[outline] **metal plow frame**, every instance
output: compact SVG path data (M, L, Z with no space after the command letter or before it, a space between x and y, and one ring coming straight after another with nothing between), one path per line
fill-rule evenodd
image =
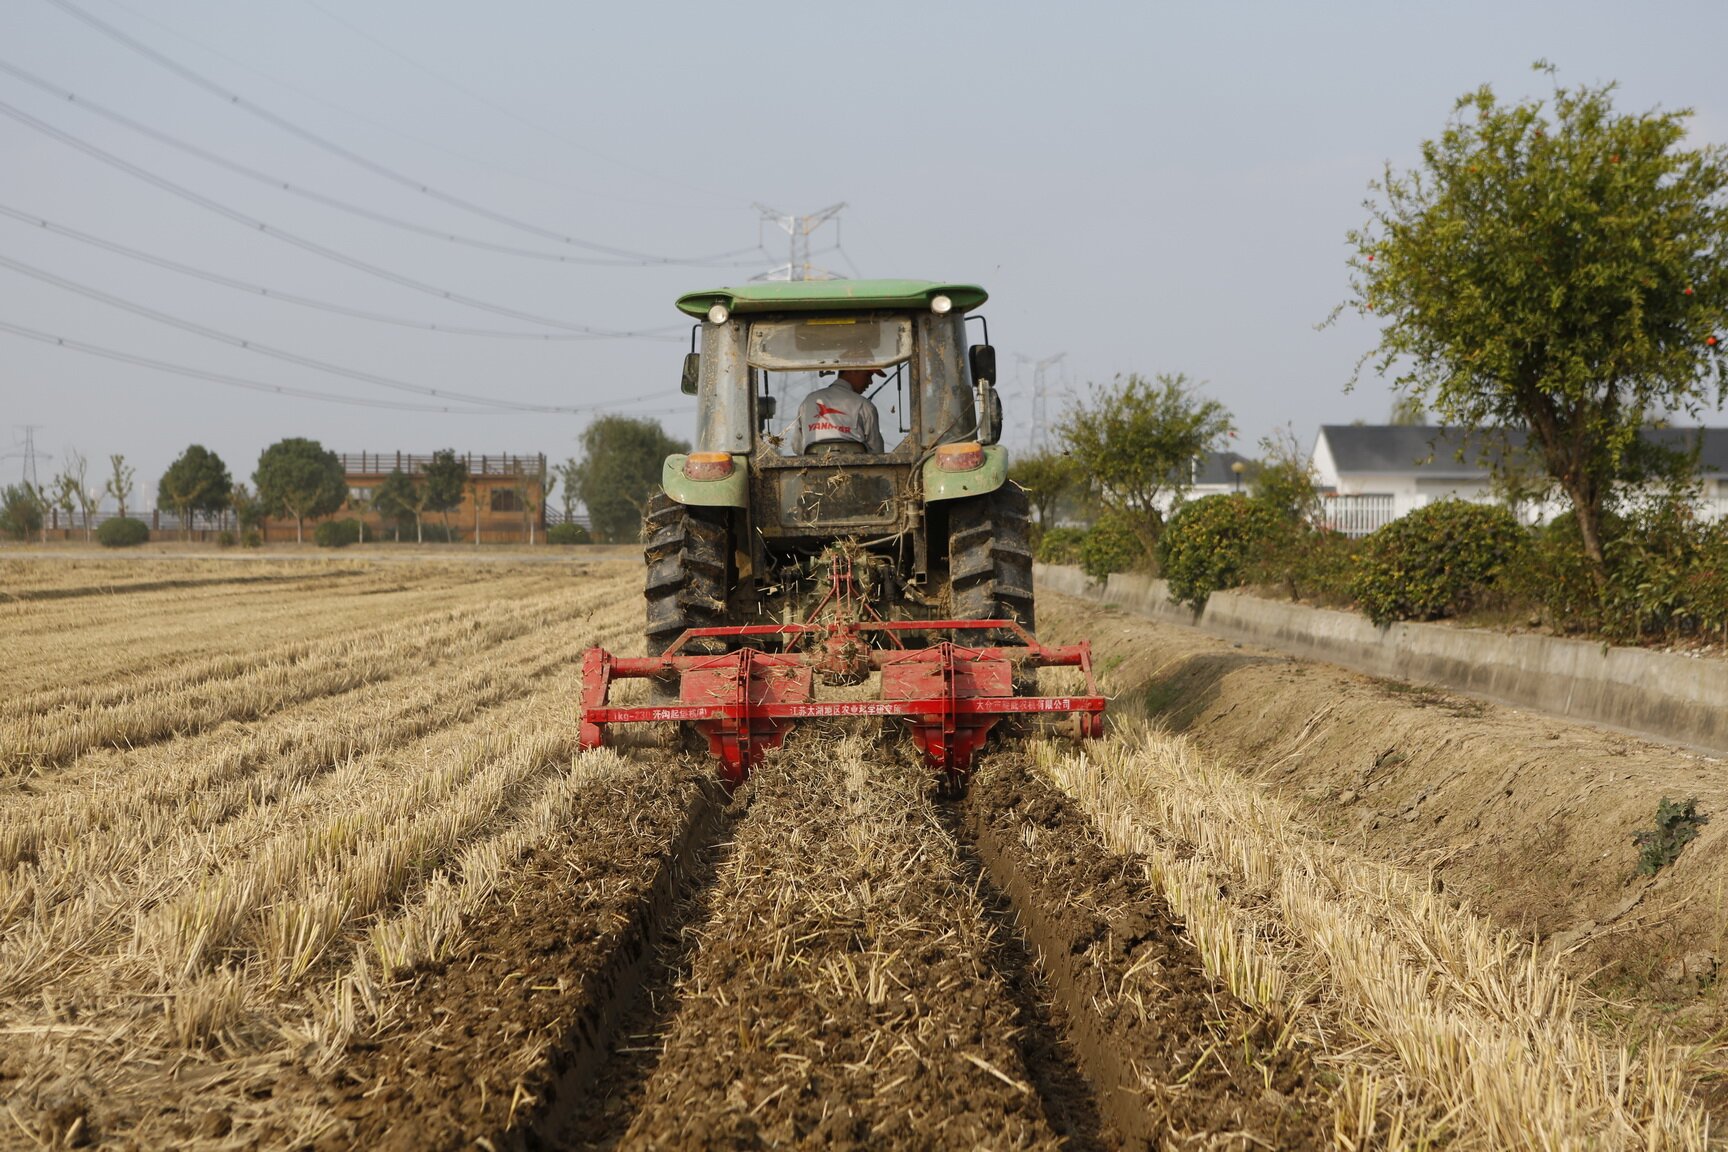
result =
M659 657L619 658L598 647L584 657L580 744L587 749L603 745L606 725L649 722L690 722L705 734L729 784L742 783L763 751L777 747L798 721L830 717L880 716L905 718L928 764L948 783L958 783L970 770L972 758L997 722L1006 716L1068 717L1067 733L1081 739L1101 735L1105 701L1095 685L1089 643L1045 647L1012 620L873 621L690 628ZM1014 671L1026 667L1078 667L1085 675L1085 695L1047 697L1014 695ZM610 706L607 699L613 681L636 678L677 679L678 704L635 707ZM819 669L828 675L861 679L871 671L881 672L881 699L827 702L815 699L814 675ZM800 638L819 637L822 650L769 652L746 646L722 655L683 655L688 641L708 637L742 640L780 638L788 649ZM925 648L900 648L900 633L1012 632L1021 645L970 647L946 640ZM860 643L862 633L882 633L893 648L871 648Z

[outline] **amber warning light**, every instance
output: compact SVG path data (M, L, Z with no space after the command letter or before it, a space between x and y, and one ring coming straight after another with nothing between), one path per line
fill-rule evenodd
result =
M724 479L732 473L734 465L730 454L722 452L694 452L687 455L684 472L689 479L699 481Z

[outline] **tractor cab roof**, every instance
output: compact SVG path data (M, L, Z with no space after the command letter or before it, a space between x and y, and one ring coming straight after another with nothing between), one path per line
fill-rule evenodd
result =
M735 313L762 312L929 309L935 296L947 296L956 315L981 306L987 299L987 292L976 285L904 279L793 281L754 283L687 293L679 298L676 306L691 317L704 317L716 303Z

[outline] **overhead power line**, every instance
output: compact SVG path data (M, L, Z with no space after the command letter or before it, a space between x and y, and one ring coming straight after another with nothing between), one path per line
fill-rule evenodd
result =
M0 204L0 214L50 233L62 236L141 262L263 298L369 321L446 334L531 341L582 341L604 338L582 333L550 333L504 330L438 324L369 311L261 286L188 265L136 249ZM643 330L628 335L647 341L682 343L682 338L668 333L683 329L683 325L671 325L657 330Z
M385 388L521 412L556 414L572 414L590 410L601 405L558 406L522 403L420 385L306 356L232 335L137 303L62 277L0 254L0 265L21 274L168 326L253 353Z
M472 166L580 195L626 203L692 211L728 210L716 205L695 206L625 195L583 186L514 168L474 156L449 146L447 142L416 134L328 99L317 92L284 78L172 26L124 0L108 0L111 4L183 42L189 44L343 116L418 145L450 156ZM703 194L725 199L721 194L699 189ZM743 200L734 200L732 208L745 207Z
M170 374L274 395L376 409L467 416L508 416L522 413L494 407L471 408L375 399L262 382L159 360L69 338L0 320L0 331L93 356L143 367ZM650 397L592 407L591 413L625 411L637 404L649 402ZM634 411L634 415L660 415L685 409Z
M551 241L596 252L644 258L645 254L583 240L461 197L375 161L317 133L307 129L223 86L66 0L46 0L54 6L193 85L299 139L414 192L510 228Z
M278 190L376 223L449 243L515 257L569 264L613 267L630 266L746 266L724 262L758 251L756 246L704 256L657 256L595 246L595 250L610 253L603 256L579 256L503 244L422 225L293 183L164 132L50 82L10 62L0 59L0 71L47 93L155 141L233 173Z
M520 310L461 294L378 266L267 223L142 168L0 100L0 113L132 176L262 234L399 285L480 310L544 326L596 336L618 338L642 335L642 331L620 331L573 323Z
M281 385L274 385L157 360L83 342L0 320L0 331L91 355L188 377L254 391L355 406L393 410L468 415L509 415L513 413L497 408L459 408L363 398Z
M623 160L603 152L528 118L480 93L409 55L393 45L363 29L316 0L304 0L307 4L334 22L412 67L499 114L559 142L624 169L690 191L724 200L732 198Z

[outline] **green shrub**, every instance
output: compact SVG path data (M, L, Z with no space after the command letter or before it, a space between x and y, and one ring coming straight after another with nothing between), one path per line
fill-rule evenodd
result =
M1105 512L1086 533L1080 545L1080 566L1093 579L1103 580L1111 573L1131 570L1144 562L1144 550L1127 519L1118 513Z
M1048 564L1070 565L1080 563L1082 547L1088 530L1071 527L1056 527L1044 531L1036 549L1035 557L1038 562Z
M12 539L22 541L41 531L44 515L44 506L40 498L26 485L7 485L0 493L0 532Z
M246 528L241 535L241 543L244 548L258 548L263 546L263 536L258 528Z
M1698 627L1693 576L1702 569L1707 531L1685 494L1661 493L1637 505L1627 514L1622 529L1604 543L1608 577L1603 593L1601 632L1614 640L1634 640L1649 635L1677 636Z
M360 539L361 527L360 521L352 519L322 521L316 527L314 533L315 544L321 547L337 548L344 547L357 543Z
M590 544L592 540L588 529L581 525L570 523L564 523L549 527L546 533L547 543L553 545L575 545Z
M105 520L97 527L96 538L102 546L111 548L136 546L144 543L149 539L150 531L148 525L141 521L130 517L116 517Z
M227 530L221 530L217 536L217 541L218 547L225 549L234 547L236 543L236 538L234 532Z
M1294 526L1273 503L1219 493L1179 507L1158 541L1159 567L1174 600L1201 609L1212 592L1243 584L1252 565L1264 558L1282 537L1290 535Z
M1292 600L1306 600L1329 606L1344 606L1352 603L1351 582L1354 576L1358 541L1338 531L1296 523L1287 525L1248 568L1243 583L1280 587Z
M1532 545L1509 566L1501 582L1510 599L1538 611L1550 627L1562 632L1599 632L1603 618L1603 599L1594 568L1585 553L1576 517L1568 511L1532 534ZM1603 532L1610 537L1622 530L1618 517L1604 515Z
M1676 803L1664 796L1658 803L1653 828L1637 832L1632 839L1640 848L1638 873L1647 876L1654 875L1664 867L1674 863L1684 846L1696 837L1701 826L1709 821L1709 816L1698 813L1696 798L1689 798L1683 803Z
M1379 529L1363 541L1350 585L1351 596L1376 625L1407 619L1428 620L1453 615L1481 602L1509 566L1517 563L1528 546L1528 533L1504 507L1446 499L1409 513Z

